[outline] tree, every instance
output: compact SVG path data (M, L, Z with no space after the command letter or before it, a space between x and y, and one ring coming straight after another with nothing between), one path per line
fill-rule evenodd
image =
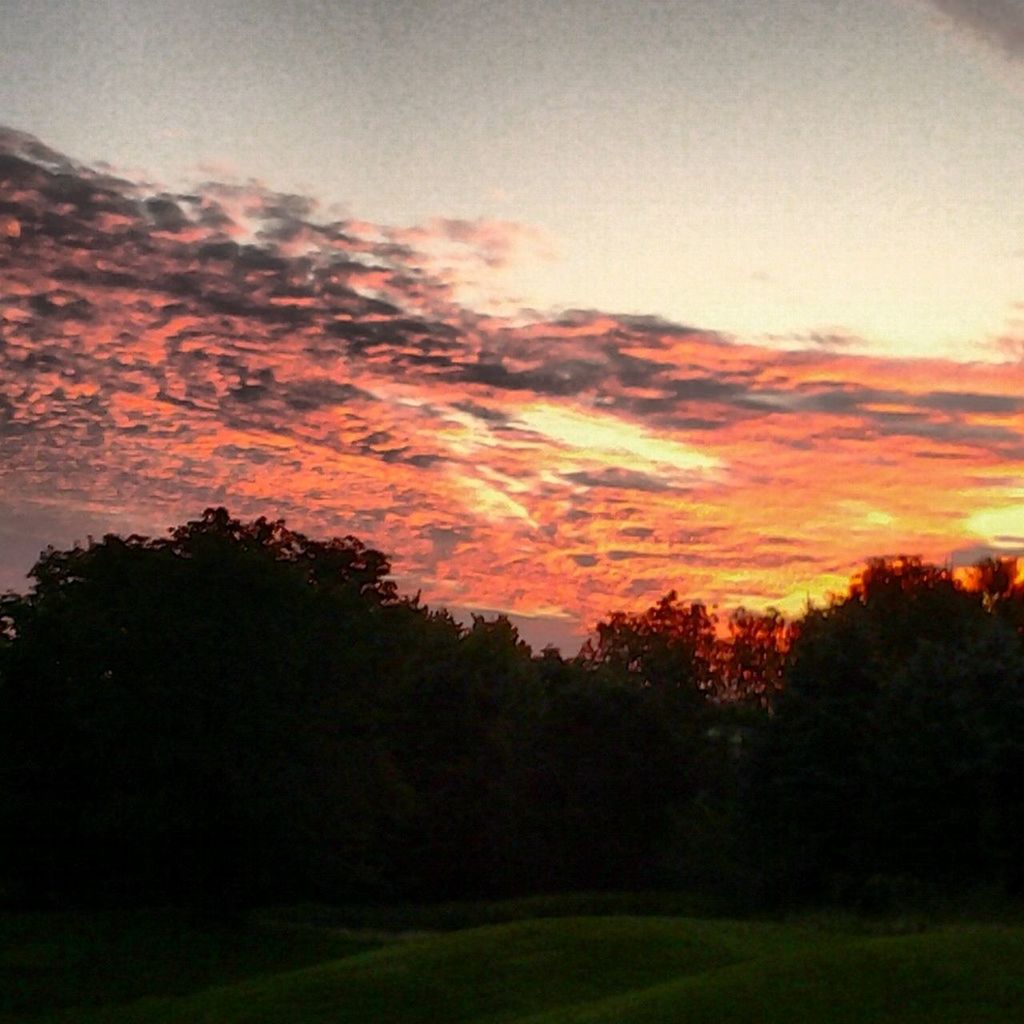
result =
M372 690L388 659L382 621L398 603L386 559L351 537L318 543L264 518L245 525L218 508L158 539L110 536L67 551L48 550L34 568L32 592L3 601L7 640L0 654L0 828L17 840L2 847L0 871L27 895L57 899L241 901L348 886L363 889L379 883L381 811L394 784L375 718Z
M1024 638L1024 558L1004 557L985 559L968 568L964 574L964 587L969 591L979 594L985 608L1004 621Z
M566 672L554 674L549 660L550 685L520 766L521 823L530 889L637 889L667 882L666 855L675 815L685 813L700 782L705 740L689 716L667 715L663 703L648 690L636 687L631 681L586 669L578 662L566 663Z
M1009 781L1024 763L1024 653L1018 638L978 592L963 588L948 570L903 557L869 562L847 596L806 614L786 672L786 686L759 750L749 763L746 817L753 830L749 841L767 887L782 895L859 898L873 878L895 880L893 884L956 888L986 880L1013 884L1011 864L1019 862L1019 840L1012 838L1021 818L1021 795Z
M582 663L595 670L601 669L636 685L663 693L674 692L700 702L713 693L716 686L716 619L701 602L681 603L675 591L671 591L643 613L616 612L596 627L597 638L586 641L580 655Z
M726 701L748 702L768 709L782 692L787 657L795 636L795 630L776 609L770 608L762 614L751 612L741 607L730 615L727 622L728 635L719 646L719 671L718 696Z

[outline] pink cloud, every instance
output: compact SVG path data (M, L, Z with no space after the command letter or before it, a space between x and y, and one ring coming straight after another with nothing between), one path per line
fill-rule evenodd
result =
M978 509L1009 507L1024 484L1024 363L970 364L864 357L828 344L797 351L734 344L716 334L648 318L578 310L552 319L488 317L456 300L461 273L509 260L538 240L533 230L504 222L440 220L415 228L318 219L315 202L254 186L206 186L193 197L148 192L142 185L102 177L19 135L5 152L0 214L19 223L19 233L0 234L3 289L0 359L0 514L65 535L68 521L153 531L219 502L241 515L285 515L299 530L356 535L392 554L402 584L435 601L585 625L617 607L642 607L671 587L721 604L791 602L836 586L866 556L907 549L941 560L955 549L994 541L971 532ZM467 268L445 256L449 248L466 251Z

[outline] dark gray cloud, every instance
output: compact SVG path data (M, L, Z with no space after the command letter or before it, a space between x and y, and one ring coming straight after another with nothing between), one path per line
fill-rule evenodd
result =
M1017 546L999 547L981 544L956 549L950 553L949 562L954 567L963 567L972 566L989 559L996 560L1003 558L1024 558L1024 544L1017 544Z
M860 412L868 405L900 405L911 401L907 395L899 392L869 388L847 382L839 382L830 385L805 387L800 387L791 398L784 395L776 396L795 411L808 412L838 413L842 414Z
M617 562L635 560L640 560L661 557L658 554L627 549L611 549L606 554L607 559L613 562Z
M458 410L469 414L487 423L502 426L508 424L511 418L507 413L471 401L455 402L453 407Z
M461 379L468 383L475 383L506 390L535 392L555 396L573 396L592 389L607 376L607 368L600 365L570 358L562 360L552 358L549 363L533 369L521 370L509 370L501 361L483 360L462 367Z
M960 446L971 445L992 449L999 449L1007 458L1020 458L1024 452L1024 439L1018 431L1012 428L995 425L966 424L953 420L935 422L916 417L890 416L879 414L875 419L879 433L885 436L911 436L931 440L943 441Z
M563 474L564 478L585 486L621 490L652 492L661 492L673 489L670 484L647 473L616 467L610 467L597 471L578 471Z
M0 126L0 153L8 157L20 158L27 163L55 171L73 171L75 166L69 158L47 146L33 135L10 127Z
M1010 414L1024 410L1024 397L949 391L934 391L919 397L916 402L922 407L950 412Z
M424 536L431 544L433 557L440 562L452 557L460 546L471 541L473 536L472 531L467 528L437 527L430 526L425 528L422 532Z
M363 401L371 401L371 397L367 392L349 383L341 383L325 378L318 379L304 379L293 382L282 389L282 396L286 405L297 412L301 412L344 405L356 399Z
M1017 0L925 0L930 6L946 17L953 25L1012 59L1018 60L1024 57L1024 6Z

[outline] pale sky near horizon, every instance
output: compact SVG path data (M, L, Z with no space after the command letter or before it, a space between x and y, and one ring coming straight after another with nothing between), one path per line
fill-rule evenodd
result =
M576 638L608 610L651 602L671 587L723 605L780 603L789 610L842 584L861 558L900 551L956 561L1024 549L1024 0L677 0L398 0L376 3L347 0L0 0L0 586L16 586L40 548L112 530L154 532L221 502L239 516L280 515L310 534L353 532L391 554L403 587L458 610L509 611L532 625L531 640Z

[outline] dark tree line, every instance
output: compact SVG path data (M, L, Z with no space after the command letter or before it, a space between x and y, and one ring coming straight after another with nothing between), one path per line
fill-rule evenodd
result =
M805 615L785 676L785 688L751 758L745 807L746 825L763 866L762 885L773 895L835 900L884 897L887 892L957 892L987 883L1019 895L1024 877L1024 576L1016 576L1016 562L983 562L963 585L947 570L906 558L872 561L846 597Z
M989 883L1017 892L1024 882L1024 583L1013 562L984 562L965 581L913 558L871 562L849 593L789 624L776 613L737 612L721 624L705 606L669 595L642 614L613 613L574 659L549 649L535 656L504 617L463 625L396 592L387 558L352 537L317 542L265 518L244 524L213 508L163 539L111 536L68 551L47 550L33 570L31 592L0 601L0 897L33 904L178 902L228 906L293 899L352 900L434 899L558 890L698 886L746 900L859 900L887 889L941 891Z

